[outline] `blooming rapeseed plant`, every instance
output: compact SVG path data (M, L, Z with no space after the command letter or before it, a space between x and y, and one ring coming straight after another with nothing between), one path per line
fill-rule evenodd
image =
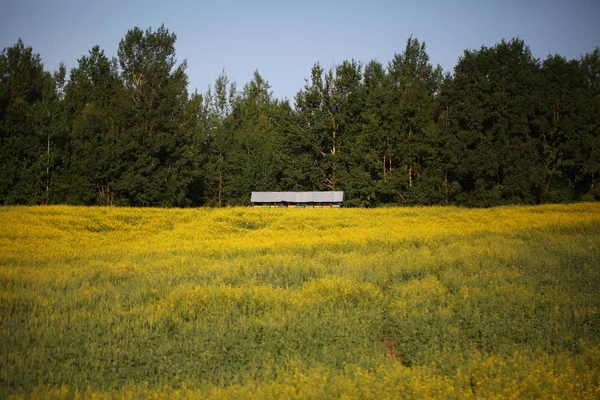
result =
M44 207L0 207L0 397L100 398L599 398L600 388L600 203L527 207L504 207L474 210L450 207L372 209L148 209L52 206Z

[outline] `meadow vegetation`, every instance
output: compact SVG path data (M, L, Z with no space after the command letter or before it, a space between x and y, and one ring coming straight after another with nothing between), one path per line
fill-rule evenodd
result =
M600 398L600 203L581 204L471 209L448 207L369 209L148 209L62 206L0 207L0 397L99 398L250 398Z

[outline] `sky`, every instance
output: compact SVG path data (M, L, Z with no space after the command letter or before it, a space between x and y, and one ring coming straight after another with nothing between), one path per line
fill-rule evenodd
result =
M327 69L350 59L365 62L376 59L386 65L396 53L402 52L410 36L425 42L430 61L451 72L465 49L477 49L516 37L523 39L536 58L542 59L551 54L559 54L569 59L578 58L600 46L600 0L410 0L323 0L319 1L255 0L140 1L136 0L3 0L0 4L0 49L14 45L19 38L41 56L46 70L55 71L62 61L69 71L94 45L99 45L108 57L116 57L119 43L129 30L135 27L156 29L162 24L177 35L176 52L178 61L186 60L190 91L205 92L223 70L241 88L252 79L253 72L257 70L270 84L274 97L292 100L310 75L312 66L317 62Z

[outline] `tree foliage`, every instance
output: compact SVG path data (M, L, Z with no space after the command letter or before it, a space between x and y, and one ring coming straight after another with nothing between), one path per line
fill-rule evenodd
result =
M49 202L54 159L54 126L52 118L54 109L58 100L55 77L45 71L39 55L34 53L31 47L26 47L20 39L14 46L4 49L0 56L0 199L7 204L36 204Z
M555 54L537 61L523 40L514 39L476 50L466 50L451 74L431 64L425 44L410 36L403 50L395 55L387 65L375 60L364 63L355 60L345 61L326 69L315 63L303 87L296 93L294 104L274 98L267 80L257 70L241 91L224 70L205 93L188 93L187 64L176 59L176 35L161 25L157 30L132 28L119 43L117 57L110 59L98 45L82 56L67 78L64 66L54 73L45 72L40 56L20 41L0 53L0 202L6 204L66 203L71 204L153 206L219 206L248 204L251 191L277 191L344 190L346 206L375 206L395 204L454 204L476 206L593 200L600 199L600 48L573 61Z

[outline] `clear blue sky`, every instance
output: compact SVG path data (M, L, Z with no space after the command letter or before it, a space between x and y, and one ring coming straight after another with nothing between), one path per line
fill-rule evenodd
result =
M208 85L212 85L222 69L241 87L247 83L256 69L270 82L274 96L292 100L309 75L312 66L316 61L326 68L350 59L366 62L375 58L385 64L397 53L401 53L410 34L425 42L432 63L439 64L446 70L452 70L464 49L478 49L483 45L492 46L504 38L520 37L529 45L535 57L543 59L546 55L557 53L568 58L576 58L600 45L600 0L457 0L453 1L355 0L319 1L254 0L143 1L113 0L3 0L0 6L0 48L11 46L20 38L40 54L47 70L55 70L62 60L69 69L77 66L77 60L95 45L99 45L109 57L116 56L119 42L132 27L156 28L162 24L177 35L177 60L187 59L190 90L205 91Z

